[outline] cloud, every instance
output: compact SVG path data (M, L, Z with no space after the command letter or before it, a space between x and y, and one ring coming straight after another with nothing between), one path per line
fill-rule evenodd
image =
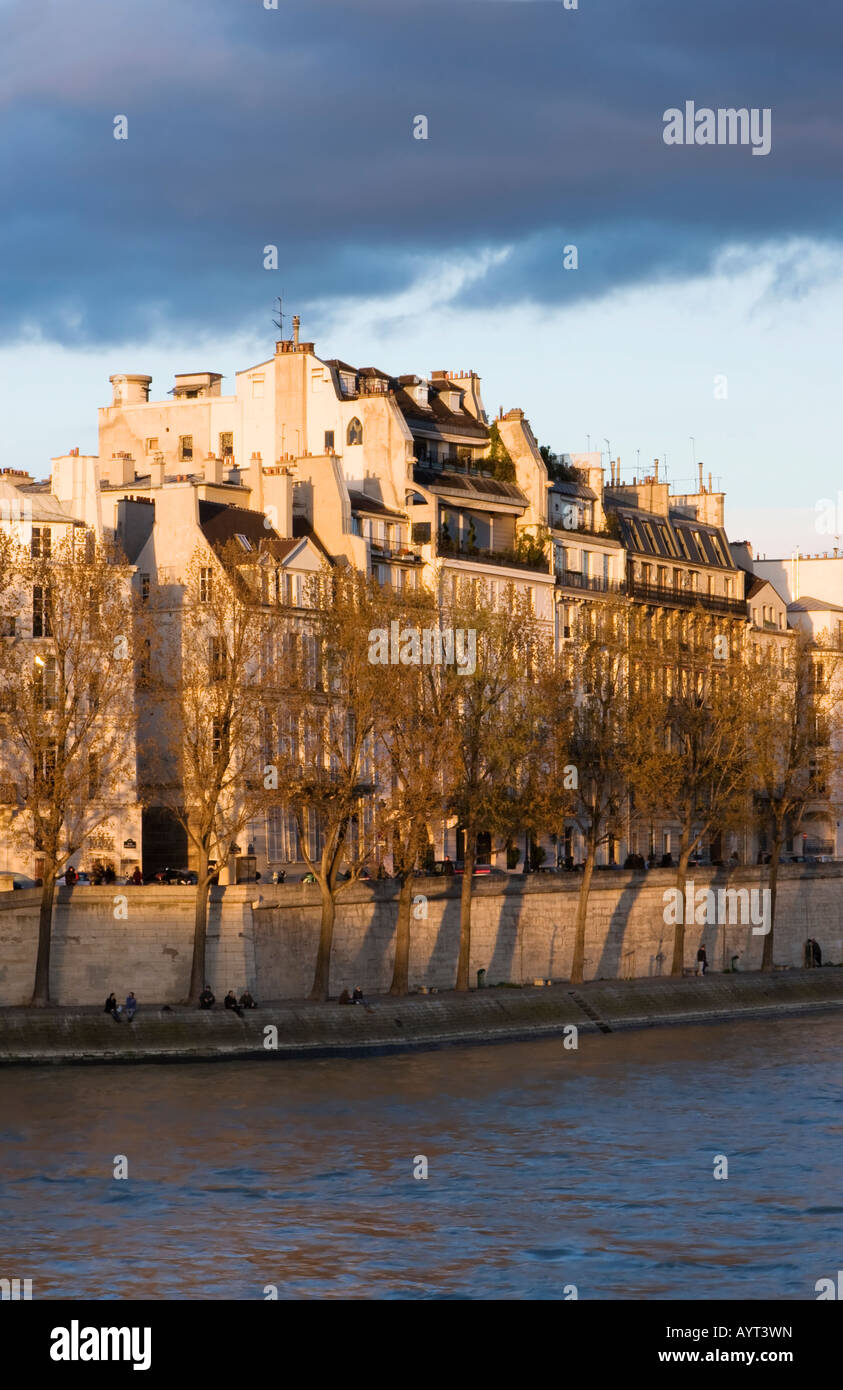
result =
M436 264L477 265L453 293L467 307L522 302L559 307L638 283L676 279L711 269L726 244L838 238L841 215L838 58L843 18L836 10L721 0L687 8L666 0L608 0L576 10L524 0L317 0L267 11L255 0L87 0L83 7L8 0L0 15L5 71L0 110L5 125L0 180L9 193L0 240L0 334L6 342L33 331L62 343L106 343L175 331L238 331L271 318L273 297L281 291L302 310L348 299L400 297ZM774 148L763 160L740 148L664 146L662 112L688 99L700 104L772 107ZM263 247L278 245L280 272L263 270ZM562 246L578 245L579 269L563 271ZM429 140L413 140L413 117L428 116ZM113 119L128 116L129 139L113 140ZM794 293L799 267L782 267L782 286Z

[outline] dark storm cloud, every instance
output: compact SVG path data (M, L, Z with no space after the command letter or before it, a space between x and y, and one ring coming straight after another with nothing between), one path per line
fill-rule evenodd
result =
M319 298L397 291L415 277L427 259L510 245L512 254L463 293L474 304L529 299L547 306L631 283L702 269L725 243L798 235L837 237L841 215L839 56L843 24L836 2L771 6L764 0L709 0L704 4L583 0L574 12L555 0L448 0L448 4L387 0L280 0L276 11L257 0L86 0L85 6L8 1L0 13L4 76L0 92L0 184L7 192L0 236L0 330L6 340L28 327L65 341L112 341L147 331L233 329L262 317L281 286L300 308ZM671 148L662 142L662 112L689 100L700 106L772 107L772 151L754 158L747 147ZM261 267L265 244L279 245L280 273ZM579 270L562 271L562 247L578 246ZM412 117L429 119L430 139L412 139ZM113 117L128 116L129 140L113 140Z

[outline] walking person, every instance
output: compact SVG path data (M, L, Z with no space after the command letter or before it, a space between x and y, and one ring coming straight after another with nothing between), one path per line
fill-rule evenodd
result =
M701 945L698 950L696 960L697 962L695 974L699 975L705 975L707 968L707 954L704 945Z
M812 963L814 967L822 967L822 952L818 942L813 938L811 938L811 943Z

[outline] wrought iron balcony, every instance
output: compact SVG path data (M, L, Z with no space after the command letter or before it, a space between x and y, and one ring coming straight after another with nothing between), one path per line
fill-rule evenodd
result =
M626 593L627 587L625 582L607 579L602 576L585 575L581 571L567 570L559 567L556 571L557 582L562 586L590 592L620 594Z
M699 607L707 611L718 613L722 615L745 618L747 614L747 606L745 600L721 595L709 594L689 589L680 589L648 583L639 579L631 577L628 582L628 592L631 598L665 607L678 607L688 609Z
M530 560L517 555L513 551L485 549L474 547L460 546L453 542L447 542L440 539L438 543L438 555L442 558L454 558L462 561L496 565L549 574L549 562L546 557Z

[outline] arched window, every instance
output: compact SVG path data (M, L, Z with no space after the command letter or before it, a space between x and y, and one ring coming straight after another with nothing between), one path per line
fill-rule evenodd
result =
M348 445L362 445L363 439L363 429L361 421L355 416L348 425L346 439Z

